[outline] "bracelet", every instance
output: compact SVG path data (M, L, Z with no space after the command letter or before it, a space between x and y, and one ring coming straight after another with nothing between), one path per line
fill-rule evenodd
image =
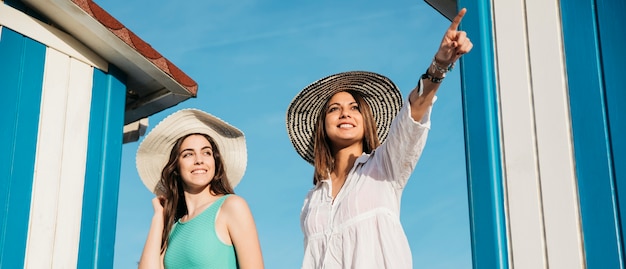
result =
M422 81L423 79L427 79L434 83L441 83L445 77L446 76L439 78L435 77L429 74L427 70L421 77Z
M439 72L444 74L453 70L455 64L454 62L444 67L441 66L437 63L435 58L433 58L431 65Z

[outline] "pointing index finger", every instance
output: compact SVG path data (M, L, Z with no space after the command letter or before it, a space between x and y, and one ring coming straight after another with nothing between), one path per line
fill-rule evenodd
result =
M457 15L453 20L449 28L449 30L457 30L460 23L462 19L466 12L466 8L462 8Z

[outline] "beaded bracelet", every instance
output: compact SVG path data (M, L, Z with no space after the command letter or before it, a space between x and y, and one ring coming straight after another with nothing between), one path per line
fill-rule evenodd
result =
M445 67L439 66L434 57L432 61L432 66L439 72L444 74L449 72L452 71L455 65L455 63L454 62Z

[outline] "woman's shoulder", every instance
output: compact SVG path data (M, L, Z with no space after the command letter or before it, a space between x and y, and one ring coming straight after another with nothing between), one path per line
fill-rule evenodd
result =
M222 205L221 210L222 213L228 223L249 223L252 219L252 213L245 199L237 195L231 194L226 197Z
M244 198L235 194L229 194L225 199L222 205L222 209L228 212L236 212L242 210L250 210L247 208L249 208L248 204Z

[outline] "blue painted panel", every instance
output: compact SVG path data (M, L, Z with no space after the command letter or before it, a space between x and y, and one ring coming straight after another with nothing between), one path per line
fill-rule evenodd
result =
M494 55L491 10L491 2L487 0L459 0L458 4L459 8L465 7L468 11L465 16L462 23L462 29L467 32L474 44L474 49L462 58L461 65L461 72L467 166L471 232L472 238L473 268L508 268L508 258L506 222L504 210L502 167L499 136L499 125L497 99L496 76L494 65Z
M595 0L561 1L564 43L572 125L574 148L582 222L583 239L587 269L623 268L622 242L618 221L612 154L609 141L609 131L603 73L601 61Z
M123 128L126 88L124 82L124 75L120 70L111 65L108 75L99 70L94 70L94 76L89 133L86 174L85 180L81 229L81 235L78 260L78 268L112 268L113 266L116 221L121 163Z
M626 62L626 55L623 51L626 40L624 36L626 32L626 20L622 12L626 9L626 2L623 0L604 0L597 3L598 24L600 37L601 59L605 90L606 102L608 111L609 134L613 160L612 166L614 173L614 177L617 193L619 213L619 223L621 243L621 263L623 268L625 255L624 246L624 231L626 231L626 139L626 87L624 84L624 65Z
M0 267L15 268L23 267L28 228L34 171L34 166L38 132L38 127L46 46L6 28L2 28L0 44L0 91L4 95L0 99L0 106L3 110L0 114L0 125L3 129L0 133L0 203L1 207L0 212Z

